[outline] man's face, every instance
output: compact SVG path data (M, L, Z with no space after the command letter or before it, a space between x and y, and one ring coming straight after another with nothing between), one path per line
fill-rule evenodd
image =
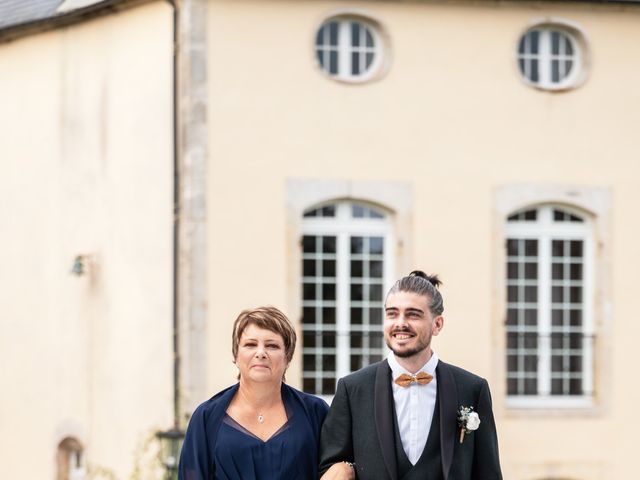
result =
M409 292L400 291L388 295L385 305L384 337L388 347L392 350L397 357L407 358L429 352L432 335L438 335L443 325L443 316L438 316L434 318L429 309L429 301L428 297Z

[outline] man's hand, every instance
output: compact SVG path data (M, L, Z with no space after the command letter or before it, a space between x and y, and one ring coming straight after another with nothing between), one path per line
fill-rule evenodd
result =
M353 466L345 462L341 462L332 465L325 473L321 478L321 480L355 480L355 474Z

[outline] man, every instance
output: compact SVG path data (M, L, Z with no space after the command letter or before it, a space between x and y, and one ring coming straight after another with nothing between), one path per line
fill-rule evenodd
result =
M436 276L427 276L424 272L415 271L396 282L389 292L385 301L384 337L391 352L386 359L345 377L338 382L336 393L321 433L320 450L320 472L323 480L413 480L502 480L499 460L497 438L488 384L484 379L452 365L441 362L431 348L431 341L443 328L443 300L438 288L440 282Z

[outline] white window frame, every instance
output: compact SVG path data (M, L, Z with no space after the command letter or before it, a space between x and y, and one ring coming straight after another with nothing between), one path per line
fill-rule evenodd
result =
M505 239L534 239L538 241L538 271L539 287L549 287L551 280L551 253L550 248L552 240L583 240L583 246L583 336L586 340L583 345L583 396L570 396L550 395L551 351L551 295L550 288L538 288L538 349L539 353L538 372L538 395L506 395L506 405L510 408L549 408L585 408L593 406L594 396L593 375L594 369L593 342L588 340L594 337L594 308L593 304L594 294L594 254L593 223L590 217L584 213L563 205L535 205L519 209L519 211L537 209L537 221L506 221L505 232ZM583 222L554 222L552 216L555 208L571 213L581 218Z
M350 333L352 329L350 321L350 263L351 257L349 240L351 236L371 236L382 237L384 242L383 259L383 274L382 278L383 298L393 283L395 239L393 233L390 213L379 207L356 201L335 201L316 206L314 208L330 205L335 205L335 217L304 217L301 226L301 237L307 235L311 236L328 235L336 237L336 336L336 369L335 374L336 382L340 378L351 373L350 364ZM350 215L353 204L373 209L384 214L384 218L354 218ZM303 353L312 353L323 348L313 347L307 351L303 345ZM383 340L383 357L389 352ZM319 395L329 402L333 395ZM380 330L382 334L383 327L381 322ZM316 379L323 378L319 374ZM305 372L303 367L302 372L303 377Z
M319 68L330 78L346 82L354 83L367 82L378 75L383 64L383 59L385 51L383 38L378 27L374 21L357 16L350 16L336 16L326 19L320 26L316 32L316 37L314 41L315 58ZM338 73L330 73L329 58L328 52L333 49L328 40L329 32L324 32L324 40L322 44L317 44L317 34L332 22L336 22L338 26L337 41L337 63ZM362 45L356 47L351 44L351 35L350 26L352 22L359 23L361 27L369 31L373 39L373 48ZM365 70L358 74L351 74L353 50L361 50L365 55L368 51L374 55L371 65ZM318 50L323 50L327 62L323 63L318 58Z
M585 66L585 51L586 47L582 37L576 29L560 24L539 24L530 28L519 37L516 49L517 69L525 82L534 87L546 90L561 90L578 86L584 76ZM551 32L557 32L568 39L572 46L573 52L572 56L552 54ZM557 82L552 82L552 70L551 65L553 59L570 59L573 63L570 73ZM533 31L538 31L540 36L538 53L534 54L529 52L521 53L520 48L521 41L525 40ZM537 62L538 68L538 81L533 81L520 67L520 60L532 60Z

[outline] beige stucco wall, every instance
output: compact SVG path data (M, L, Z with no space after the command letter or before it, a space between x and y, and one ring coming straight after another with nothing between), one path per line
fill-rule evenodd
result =
M581 479L629 478L633 471L631 450L635 443L626 408L640 401L639 389L623 380L635 370L628 354L640 329L632 320L640 305L632 289L640 261L634 239L639 228L635 207L640 201L637 128L640 123L640 57L635 46L640 43L640 8L565 4L558 2L311 2L214 1L209 8L210 107L209 256L211 315L210 342L219 366L209 379L212 392L234 381L229 352L230 323L241 308L262 303L282 304L295 319L300 313L289 292L297 287L296 254L286 248L291 231L287 218L287 179L311 179L406 182L412 191L411 264L443 275L447 323L435 346L443 359L465 366L489 379L493 390L506 478L527 480L551 476ZM585 412L517 412L505 408L500 274L502 266L495 189L514 184L591 186L610 192L611 212L601 220L607 225L604 251L611 261L599 263L600 295L596 308L597 364L606 367L607 380L598 384L596 407ZM314 62L313 35L324 18L346 8L355 9L380 23L390 39L390 67L383 79L362 85L341 84L325 77ZM562 93L548 93L531 88L522 83L514 60L518 37L533 23L546 18L565 19L584 32L590 55L588 78L580 88Z
M83 443L90 470L106 469L118 478L129 478L145 447L143 442L156 430L169 428L172 422L171 317L172 194L171 91L171 8L163 1L0 45L0 131L3 173L0 177L0 216L2 220L0 354L0 447L3 479L54 479L56 447L65 436L74 436ZM89 255L88 274L78 277L70 273L75 255Z

